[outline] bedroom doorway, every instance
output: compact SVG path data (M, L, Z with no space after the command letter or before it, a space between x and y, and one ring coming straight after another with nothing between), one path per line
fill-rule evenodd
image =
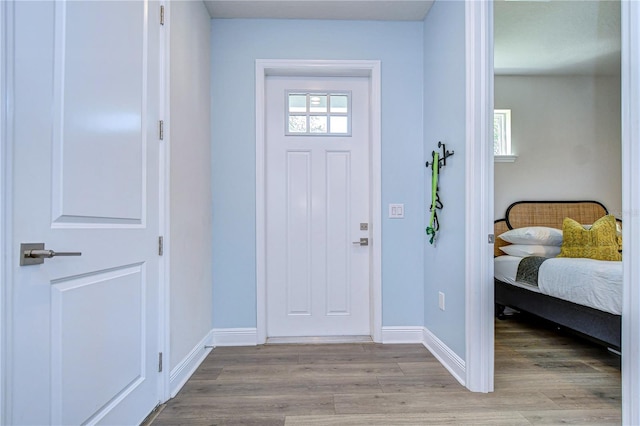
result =
M494 203L495 219L503 218L510 203L523 200L571 200L594 199L603 203L612 215L623 217L623 196L623 112L621 60L621 3L606 1L580 2L494 2L494 97L496 110L509 110L511 118L511 157L496 158L494 169ZM496 377L500 376L499 352L502 327L499 323L496 327Z

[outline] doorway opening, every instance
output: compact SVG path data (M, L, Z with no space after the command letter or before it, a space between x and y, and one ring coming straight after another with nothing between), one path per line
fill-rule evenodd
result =
M495 161L495 219L503 218L510 203L525 200L595 200L604 203L610 214L622 219L622 183L621 6L621 2L595 1L591 2L518 2L498 2L494 3L495 109L510 109L513 155L508 162ZM616 362L616 358L603 347L595 362ZM499 351L505 348L496 338L496 375L500 375ZM536 330L523 318L523 330ZM496 337L501 335L497 330L506 328L503 323L496 326ZM619 310L611 313L622 314L622 301L619 299ZM526 315L516 313L512 321L518 322L517 317ZM545 333L544 325L537 331Z

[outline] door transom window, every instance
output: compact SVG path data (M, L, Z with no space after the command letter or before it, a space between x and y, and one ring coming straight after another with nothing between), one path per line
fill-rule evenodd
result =
M286 112L285 135L290 136L351 136L351 92L313 92L289 90L286 94Z

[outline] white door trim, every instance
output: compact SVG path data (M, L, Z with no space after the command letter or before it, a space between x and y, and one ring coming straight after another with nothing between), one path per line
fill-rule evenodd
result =
M494 208L493 179L493 129L491 125L493 114L493 2L466 1L466 142L466 209L465 256L466 260L465 277L466 310L465 323L465 345L466 387L472 391L481 392L493 392L494 366L494 290L493 267L493 245L488 243L488 235L493 233Z
M371 106L370 123L370 177L371 257L370 261L371 291L370 296L371 316L371 332L373 341L382 342L381 252L381 214L382 210L381 199L381 107L380 97L381 87L380 61L360 60L349 61L339 60L265 60L257 59L256 64L256 235L257 345L265 343L267 338L266 301L266 272L265 159L265 80L267 76L275 75L298 76L364 76L369 78L371 87L370 102Z
M170 367L171 353L170 336L171 332L170 301L171 288L170 275L171 256L170 223L170 154L171 150L170 113L170 72L171 68L170 31L171 24L170 1L160 1L160 5L164 7L165 18L164 23L160 28L160 52L159 56L160 100L159 116L163 123L163 138L159 151L159 177L160 181L159 208L159 231L163 238L163 254L159 260L159 306L158 331L160 350L163 354L163 368L158 393L161 403L165 402L171 398Z
M640 291L637 286L640 281L640 264L629 260L637 259L640 254L640 99L638 92L640 88L640 77L638 73L640 66L640 57L638 53L640 48L640 4L633 1L621 1L621 65L622 159L622 195L624 255L623 264L623 302L622 325L622 424L640 424L640 365L638 361L640 354L640 310Z
M13 2L1 2L0 7L0 125L0 251L6 254L0 257L0 282L7 283L12 283L11 254L12 206L12 170L10 158L12 158L12 148L10 142L12 138L11 120L9 116L11 99L9 95L10 82L12 78L11 70L8 66L8 59L12 54L13 36L10 30L11 22L9 18L12 14ZM3 285L0 291L0 424L9 424L10 416L8 412L10 393L6 389L9 382L9 372L7 368L8 345L11 313L10 307L7 301L11 299L11 285Z

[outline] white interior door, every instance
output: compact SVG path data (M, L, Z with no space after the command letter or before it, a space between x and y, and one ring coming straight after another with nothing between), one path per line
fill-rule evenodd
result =
M159 4L149 1L13 2L13 45L8 60L14 71L9 91L13 104L13 240L11 258L13 270L9 319L8 389L7 418L9 424L136 424L159 402L158 240L159 220L158 98L159 80ZM19 266L20 243L42 243L55 252L82 252L81 257L55 257L35 265Z
M370 246L359 244L360 239L370 237L369 175L369 79L364 77L322 78L283 77L271 76L266 79L266 268L267 337L370 336ZM351 117L339 115L350 108ZM336 117L332 111L340 111Z

